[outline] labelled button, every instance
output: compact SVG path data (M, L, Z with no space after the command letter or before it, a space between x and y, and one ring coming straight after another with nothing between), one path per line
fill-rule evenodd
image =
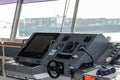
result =
M110 62L112 59L112 57L107 57L106 60L106 62Z

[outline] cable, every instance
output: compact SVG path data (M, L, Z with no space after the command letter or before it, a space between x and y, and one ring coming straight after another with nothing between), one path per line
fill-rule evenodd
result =
M90 54L85 48L86 47L81 46L83 47L80 47L80 50L86 52L87 56L88 54L94 64L94 59L93 58Z
M92 66L93 66L94 60L92 56L90 54L85 48L83 45L81 48L80 46L80 50L83 51L91 58L92 62ZM73 77L74 79L74 74L78 71L82 69L78 68L76 69L71 69L70 73L71 75L71 80L72 80Z

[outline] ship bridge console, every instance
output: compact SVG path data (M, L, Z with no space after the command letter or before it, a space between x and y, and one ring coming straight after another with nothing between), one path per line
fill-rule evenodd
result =
M88 70L95 69L96 65L104 65L104 68L106 65L110 65L119 64L120 48L120 44L118 43L112 43L107 40L102 34L85 34L67 33L34 33L29 39L25 45L14 59L14 62L10 62L5 64L6 73L10 76L11 75L13 75L19 77L25 77L29 79L39 79L48 78L49 76L53 78L57 78L60 76L70 77L74 77L77 74L82 75L84 71L85 72L88 72Z

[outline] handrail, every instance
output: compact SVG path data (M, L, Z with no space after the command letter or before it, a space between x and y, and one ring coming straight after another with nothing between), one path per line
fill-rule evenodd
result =
M1 45L14 46L20 46L21 48L22 44L23 43L17 42L5 42L2 44L2 42L0 42L0 46Z

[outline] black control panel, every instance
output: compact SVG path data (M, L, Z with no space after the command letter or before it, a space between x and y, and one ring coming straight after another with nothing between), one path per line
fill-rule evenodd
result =
M43 59L50 47L51 45L52 47L52 45L59 35L59 33L34 33L30 38L28 42L26 44L21 50L17 56L15 57L15 61L22 64L26 63L41 64L41 60L43 60Z

